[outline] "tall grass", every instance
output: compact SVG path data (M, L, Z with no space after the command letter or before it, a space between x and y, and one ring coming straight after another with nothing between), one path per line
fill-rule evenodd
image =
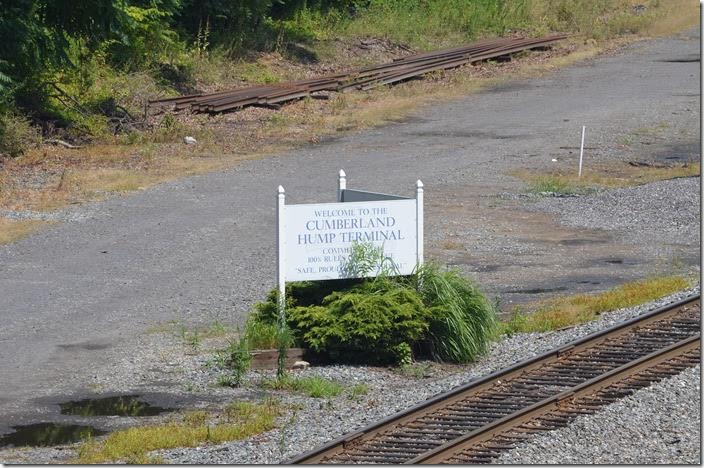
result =
M250 349L272 349L278 347L278 334L279 332L275 324L256 320L255 316L250 316L245 325L245 335Z
M485 351L497 324L495 311L492 304L473 282L463 277L453 269L442 273L437 265L427 263L419 270L417 288L430 312L430 326L427 334L433 344L432 351L435 358L442 361L461 362L470 362Z
M355 36L382 36L425 49L472 40L482 36L499 36L504 34L510 29L525 29L529 24L530 18L527 0L448 0L444 1L402 0L391 1L381 0L372 0L367 8L346 26L346 33Z
M554 31L570 32L598 40L611 38L621 34L636 33L658 21L662 15L659 0L643 0L644 9L634 8L634 2L627 0L450 0L438 1L416 0L371 0L366 8L359 10L356 16L341 22L339 12L335 17L335 29L349 36L381 36L427 50L461 43L484 37L502 36L514 31L535 35L545 34ZM318 15L318 24L325 24Z
M179 447L192 447L207 443L215 444L247 437L267 431L275 427L275 421L281 410L277 402L270 400L260 404L237 402L227 408L224 415L225 422L212 424L210 415L201 411L184 414L182 421L159 425L136 427L114 432L101 441L87 441L78 448L78 458L74 462L81 464L94 464L121 460L131 464L150 463L149 451Z
M611 290L597 294L582 294L557 298L543 303L534 313L530 314L516 309L507 322L501 323L501 331L506 334L550 331L583 323L596 319L603 312L639 305L665 296L687 287L689 283L686 279L680 276L668 276L642 280L624 284Z

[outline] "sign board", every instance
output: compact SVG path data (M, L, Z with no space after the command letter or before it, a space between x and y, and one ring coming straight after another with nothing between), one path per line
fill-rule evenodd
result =
M406 275L411 274L416 266L417 255L416 210L416 199L399 199L394 200L295 205L286 205L284 215L285 234L284 238L285 266L285 280L290 281L323 280L351 277L345 268L350 250L355 243L367 243L383 248L384 254L393 264L397 274ZM370 272L367 276L373 276L375 272Z
M277 198L277 247L278 283L282 308L286 281L324 280L354 277L347 268L349 255L355 243L371 244L382 249L387 262L393 262L392 274L409 275L423 262L423 183L419 180L416 184L416 198L411 198L365 191L347 189L345 172L339 171L337 203L286 205L284 188L279 186ZM375 272L370 272L367 276L374 276Z

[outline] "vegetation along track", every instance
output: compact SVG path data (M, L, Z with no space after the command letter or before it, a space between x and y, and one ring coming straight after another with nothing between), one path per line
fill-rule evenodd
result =
M610 403L654 382L700 363L700 296L696 295L617 325L452 390L361 430L342 437L290 461L297 464L331 463L487 463L533 434L562 427L581 414L589 414Z

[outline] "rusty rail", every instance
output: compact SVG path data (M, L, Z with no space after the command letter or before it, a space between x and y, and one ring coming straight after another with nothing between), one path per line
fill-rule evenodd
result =
M435 71L451 69L468 64L509 55L518 52L531 49L544 48L555 42L567 38L566 33L538 38L506 38L485 40L464 46L432 52L410 55L387 63L327 76L278 84L253 86L214 93L189 95L171 98L158 99L149 101L149 107L170 107L176 110L189 109L194 112L220 113L252 105L273 105L302 98L323 91L343 91L349 89L369 90L375 87L397 83Z
M487 463L534 433L564 426L576 416L596 411L599 407L664 377L697 364L700 359L700 306L698 295L602 331L455 389L359 431L344 436L322 447L293 459L291 463Z

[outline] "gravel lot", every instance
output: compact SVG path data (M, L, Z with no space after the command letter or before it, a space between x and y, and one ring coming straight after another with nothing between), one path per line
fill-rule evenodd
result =
M700 177L690 177L651 183L631 188L608 190L592 195L579 197L543 198L532 207L537 211L542 211L556 215L562 223L576 228L599 229L619 234L626 242L645 246L655 253L667 257L671 257L679 253L677 249L693 241L699 243L700 232L701 208L699 193ZM647 226L647 229L633 229L634 226Z

